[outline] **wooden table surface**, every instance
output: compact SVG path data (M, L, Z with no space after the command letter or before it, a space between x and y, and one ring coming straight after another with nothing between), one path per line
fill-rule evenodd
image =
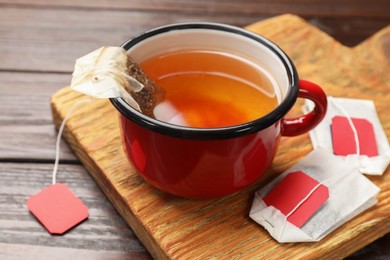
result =
M55 154L55 142L56 134L50 113L49 98L56 91L69 84L75 59L103 45L120 45L129 38L149 28L169 23L188 21L211 21L243 26L278 14L293 13L301 16L347 46L354 46L390 23L390 2L386 0L330 0L326 1L310 0L287 1L238 0L170 0L94 1L0 0L0 259L44 259L48 258L65 259L130 259L149 259L150 255L101 192L79 161L64 142L61 146L61 160L57 180L67 184L89 208L89 219L62 236L51 236L27 210L26 199L51 183L51 176ZM359 259L381 259L390 258L390 234L349 257Z

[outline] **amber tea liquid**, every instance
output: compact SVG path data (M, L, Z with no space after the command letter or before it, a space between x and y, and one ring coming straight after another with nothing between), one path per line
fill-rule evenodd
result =
M143 70L165 90L166 94L163 101L156 107L154 112L157 119L170 123L199 128L216 128L242 124L259 118L272 111L279 104L275 91L276 87L272 79L263 68L238 56L223 52L200 50L190 50L169 53L148 59L140 64Z

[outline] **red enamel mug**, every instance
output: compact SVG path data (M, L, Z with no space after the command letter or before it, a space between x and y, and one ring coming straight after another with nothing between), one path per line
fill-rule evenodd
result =
M243 124L219 128L193 128L171 124L148 117L134 109L120 98L111 99L112 103L120 113L120 125L123 144L126 155L139 174L150 184L169 193L188 198L213 198L232 194L244 189L258 180L272 163L281 136L293 136L302 134L314 128L324 117L327 107L326 95L320 87L308 81L299 80L297 72L291 60L278 46L261 36L241 28L216 23L184 23L165 26L150 30L126 42L123 46L138 63L150 57L172 51L183 50L195 47L226 50L250 58L265 68L277 83L278 106L274 110L262 117ZM284 117L294 104L298 97L308 99L315 103L314 110L297 118L285 119Z

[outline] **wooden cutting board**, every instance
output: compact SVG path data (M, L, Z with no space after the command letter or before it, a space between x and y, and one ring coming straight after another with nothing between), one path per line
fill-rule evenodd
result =
M209 200L192 200L179 198L157 190L143 181L127 161L121 147L116 111L107 100L96 100L91 103L83 103L73 113L65 128L64 137L103 191L149 251L156 258L189 259L224 258L235 259L260 258L264 259L300 257L319 258L342 258L356 251L390 231L390 174L388 169L384 175L369 178L381 188L378 204L345 224L318 243L297 243L279 244L260 226L251 220L248 215L255 191L274 176L290 167L312 150L308 134L291 138L282 138L279 151L271 168L263 179L240 193L219 199ZM381 31L355 48L345 47L321 31L294 15L283 15L248 26L248 29L263 35L278 44L292 59L296 65L301 78L309 79L321 85L329 96L360 98L374 100L378 114L388 138L390 134L390 26ZM88 98L65 87L53 96L51 102L55 125L58 127L75 101ZM300 100L287 116L294 116L300 114L302 102Z

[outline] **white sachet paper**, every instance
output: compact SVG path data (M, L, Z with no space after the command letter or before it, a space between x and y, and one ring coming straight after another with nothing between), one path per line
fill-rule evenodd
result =
M142 90L144 86L128 74L127 64L128 64L127 51L120 47L110 47L104 46L84 56L77 59L75 64L74 71L72 75L71 88L84 94L97 98L116 98L121 97L130 105L139 111L141 111L139 104L134 99L125 89L125 86L134 92L138 92Z
M343 160L320 148L313 151L298 163L283 173L267 185L255 193L254 200L250 212L250 217L265 228L275 240L281 243L292 242L309 242L318 241L349 220L377 203L376 195L379 193L380 189L371 182L355 168L350 167ZM329 197L322 205L308 220L300 229L286 220L288 218L273 206L267 206L263 199L278 183L290 173L300 170L322 184L328 187L329 193Z
M346 156L342 156L334 155L341 158L350 165L357 167L363 173L374 175L382 175L390 163L390 147L385 133L382 127L375 109L374 103L370 100L328 97L328 108L325 117L321 123L309 133L314 149L321 147L333 153L331 127L332 118L336 116L346 116L354 118L365 118L373 125L378 151L378 156L370 157L363 155L353 154ZM314 104L307 100L303 109L306 112L310 111L314 108Z

